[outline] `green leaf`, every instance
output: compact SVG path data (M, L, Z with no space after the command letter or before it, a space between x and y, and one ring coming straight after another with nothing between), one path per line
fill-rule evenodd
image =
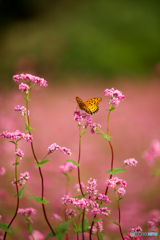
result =
M77 226L73 223L72 225L74 229L74 232L77 233L78 229L77 231Z
M75 166L79 166L81 165L76 162L72 160L66 160L66 162L70 162L74 164Z
M71 179L70 175L66 173L63 172L63 174L67 177L69 178L67 179Z
M117 225L119 225L121 224L115 221L110 221L113 223Z
M117 202L118 202L122 199L124 198L122 197L118 199Z
M109 173L111 174L109 175L117 174L118 173L128 171L126 169L118 168L113 168L112 172L111 170L106 171Z
M76 198L80 199L84 197L89 193L84 193L84 196L82 195L75 196L72 198Z
M71 220L67 221L59 225L59 227L53 229L56 235L56 237L55 235L56 240L62 240L63 239L65 234L67 231L68 226L71 222ZM46 239L49 238L53 237L54 236L52 232L50 232L46 238Z
M30 101L32 101L26 97L24 97L25 100Z
M38 168L42 166L42 165L51 160L53 159L45 159L47 160L38 161L39 164L35 167Z
M19 199L21 199L23 195L23 190L26 188L24 187L20 189L19 194ZM17 197L17 193L13 196L16 197Z
M117 108L113 107L109 110L112 111Z
M110 139L111 137L102 133L95 133L101 135L105 140L110 141Z
M29 126L27 122L25 122L26 128L26 132L28 132L30 130L35 130Z
M89 225L88 221L86 217L84 217L84 232L88 232L89 234L90 230L88 229ZM82 233L82 221L79 225L78 233Z
M43 198L43 201L41 197L37 196L34 197L31 197L27 199L29 200L33 199L37 202L40 202L44 204L48 204L50 202L44 199L46 198Z
M19 165L20 163L21 162L17 162L12 165Z
M101 219L99 219L95 218L91 221L94 222L92 221L99 222L103 220Z
M79 135L82 136L86 133L87 133L87 130L86 132L83 132Z
M17 143L13 141L8 141L10 142L16 145L17 145Z
M28 223L28 233L32 232L34 230L31 225L30 220Z
M1 222L0 224L0 228L4 230L5 232L10 233L11 233L11 227L7 228L8 226L8 224Z
M100 236L100 240L104 240L104 236L101 232Z

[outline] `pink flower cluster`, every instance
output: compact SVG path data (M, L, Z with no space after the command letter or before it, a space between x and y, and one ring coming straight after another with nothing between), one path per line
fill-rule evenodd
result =
M29 85L22 83L19 85L19 89L23 92L24 92L28 93L29 87Z
M59 151L65 154L68 154L70 157L72 153L71 153L70 149L69 149L65 147L61 147L55 143L53 144L52 144L48 147L47 151L49 155L50 154L54 152L55 151Z
M148 226L150 231L154 231L158 232L158 228L160 225L160 211L158 210L152 210L149 215L150 219L150 221L148 221Z
M79 183L75 184L74 186L74 190L75 188L79 193L80 191L80 189ZM84 183L82 181L80 184L81 184L81 188L84 189L85 187Z
M97 128L101 128L101 125L96 123L92 123L92 119L91 115L89 115L85 113L80 113L80 110L78 110L74 112L74 120L78 122L79 123L81 123L84 119L84 123L83 128L87 128L89 126L91 133L93 134L99 129Z
M16 105L14 108L15 111L19 111L22 116L27 115L26 112L26 108L24 106ZM28 111L28 116L29 114L29 109Z
M86 210L84 211L88 212L90 208L91 209L91 213L92 215L103 214L104 216L108 216L109 215L111 211L106 207L100 207L98 203L94 200L96 199L92 200L91 198L87 199L83 198L81 199L69 197L68 195L64 197L63 196L62 203L66 204L64 205L73 204L78 210L82 211Z
M123 187L127 187L127 182L125 180L119 179L117 178L119 177L113 177L115 178L108 179L106 183L107 183L106 185L107 187L111 187L115 189L119 195L119 197L125 196L124 195L126 192L127 191L123 188L118 188L118 189L116 188L121 186Z
M65 162L63 166L62 164L59 168L59 171L62 173L69 171L71 171L77 168L78 167L73 164L74 163L69 162Z
M25 172L20 174L20 177L17 181L17 185L20 185L21 186L25 184L26 182L30 177L29 173L27 171ZM13 182L12 180L12 185L15 186L16 184L16 180L15 178Z
M27 83L34 82L32 83L38 84L39 82L40 86L46 87L48 86L47 81L42 78L38 77L39 76L34 76L30 74L17 74L19 75L14 75L13 78L14 81L17 82L25 80Z
M104 92L105 97L106 96L110 96L111 98L109 104L112 104L113 107L117 107L119 105L120 101L121 100L125 98L125 97L122 93L121 91L117 90L116 90L113 88L109 89L106 89Z
M45 236L37 230L34 230L32 233L32 237L30 234L28 237L29 240L34 240L32 239L37 240L44 240L45 238Z
M0 175L3 176L6 172L5 168L4 167L0 167Z
M52 219L56 221L62 221L62 219L58 214L54 213L53 215L52 213Z
M124 239L125 240L132 240L130 239L138 240L142 240L144 239L140 236L136 236L132 237L130 236L130 232L142 232L142 229L139 225L138 227L129 229L128 231L130 231L128 233L123 235Z
M22 152L23 151L18 148L15 153L16 156L20 157L20 160L24 155L24 153Z
M95 195L96 193L97 195L98 190L96 190L97 184L97 180L95 179L90 178L88 181L87 192L87 193Z
M37 211L33 208L29 207L31 208L24 208L26 209L20 208L18 209L17 214L21 216L29 217L29 216L37 213Z
M98 232L102 232L103 230L103 222L101 221L97 222L94 222L94 224L92 228L92 234L95 234L97 231L98 229ZM91 226L88 228L91 229Z
M27 133L28 134L22 133L18 130L14 131L16 132L9 132L5 131L1 133L0 134L1 137L3 138L7 138L13 140L11 141L15 141L23 138L24 139L28 142L32 142L33 140L33 136Z
M129 158L131 159L127 159L123 162L127 165L130 166L136 166L138 162L139 161L137 161L133 158Z
M160 158L160 143L159 141L155 139L155 140L152 141L148 150L146 150L143 154L143 158L149 163L153 163L156 158Z
M64 212L66 212L66 216L67 214L69 219L74 218L77 214L76 215L75 210L71 209L68 209Z

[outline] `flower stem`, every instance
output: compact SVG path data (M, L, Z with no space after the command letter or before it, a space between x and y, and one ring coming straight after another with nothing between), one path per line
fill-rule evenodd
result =
M8 226L7 229L9 228L16 217L19 206L19 194L17 180L18 180L17 173L17 164L15 164L15 173L16 185L17 199L17 204L15 213ZM5 232L3 240L5 240L7 235L7 232ZM16 155L15 157L15 163L17 163L17 161L18 157ZM15 153L17 149L17 143L15 146Z
M40 167L38 168L41 180L41 197L43 201L44 195L44 182L42 172ZM46 214L46 212L44 204L42 202L42 207L44 216L47 223L50 229L54 236L55 236L55 233L51 226L51 224L50 224ZM28 112L28 100L27 100L29 97L29 92L26 100L27 119L28 123L28 131L31 136L30 126L30 122ZM31 147L34 158L37 164L39 164L38 161L38 160L35 153L33 145L33 142L31 142Z

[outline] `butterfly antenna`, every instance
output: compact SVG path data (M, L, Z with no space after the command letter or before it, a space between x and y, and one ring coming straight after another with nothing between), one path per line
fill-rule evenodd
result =
M75 103L75 101L73 101L69 99L67 100Z

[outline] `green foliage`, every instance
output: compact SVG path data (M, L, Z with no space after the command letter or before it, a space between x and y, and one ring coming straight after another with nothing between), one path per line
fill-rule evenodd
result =
M89 234L90 230L88 229L89 225L88 221L86 217L84 217L84 232L88 232ZM82 222L79 224L78 233L82 233Z
M31 197L27 199L29 200L33 199L37 202L40 202L44 204L48 204L50 202L44 199L46 198L43 198L43 201L41 197L37 196L34 197Z
M113 175L118 173L128 171L126 169L118 168L113 168L112 172L111 170L109 170L105 173L110 173L110 175Z
M0 228L4 230L5 232L10 233L11 233L11 227L7 228L8 226L8 224L4 223L1 222L0 224Z
M121 224L115 221L110 221L113 223L117 225L119 225Z
M23 190L26 188L24 187L20 189L19 194L19 199L21 199L23 195ZM17 193L13 196L16 197L17 197Z
M62 173L69 179L71 179L70 175L64 172Z
M71 222L71 220L70 220L68 221L67 221L61 224L56 228L53 229L56 235L56 237L55 235L56 240L62 240L63 239L65 234L67 231L67 229L69 225ZM50 238L54 236L52 232L51 232L47 235L46 239Z
M110 139L111 137L102 133L95 133L101 135L105 140L110 141Z
M45 159L47 160L38 161L39 164L35 167L38 168L42 166L42 165L51 160L53 159Z
M81 165L76 162L72 160L66 160L66 162L70 162L74 164L75 166L79 166Z
M19 165L20 163L21 162L16 162L12 165Z

